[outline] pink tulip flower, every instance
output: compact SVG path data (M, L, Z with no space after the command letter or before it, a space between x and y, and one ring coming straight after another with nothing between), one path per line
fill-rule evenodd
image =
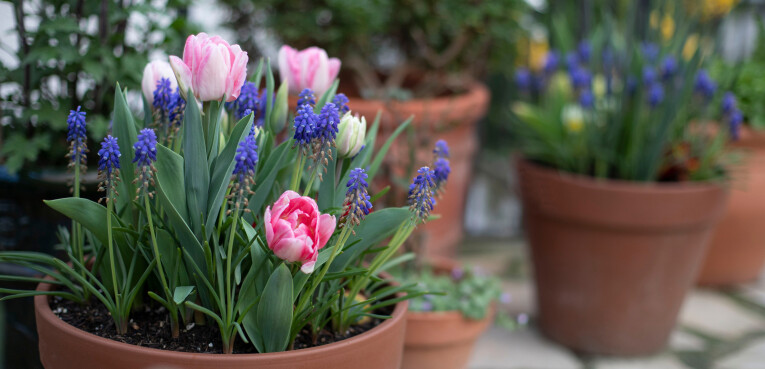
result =
M267 244L276 256L288 262L301 262L301 271L307 274L311 273L317 260L319 250L323 248L335 230L336 224L336 217L326 214L320 214L316 202L310 197L301 196L293 191L285 191L273 205L273 208L267 207L264 217Z
M203 32L197 35L191 35L187 38L182 59L175 56L170 56L170 64L175 73L179 85L184 98L188 88L192 89L194 96L201 101L219 101L225 97L228 103L237 99L246 77L246 69L248 61L248 56L247 52L242 51L239 45L231 45L218 36L209 36Z
M170 91L174 93L178 85L173 70L168 62L157 60L149 63L144 68L141 86L143 94L150 106L152 106L154 98L154 92L160 79L163 78L167 78L170 82Z
M341 64L340 60L336 58L329 58L325 50L317 47L310 47L301 51L292 48L284 44L279 51L278 56L278 61L280 74L282 81L287 81L291 93L296 94L300 93L303 89L308 88L314 91L317 96L321 96L331 85L339 72Z

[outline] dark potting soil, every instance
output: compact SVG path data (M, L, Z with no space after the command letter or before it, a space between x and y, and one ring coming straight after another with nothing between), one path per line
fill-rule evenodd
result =
M164 307L153 307L146 306L139 310L132 312L127 333L123 335L117 334L114 323L107 309L101 304L82 305L54 296L50 301L50 306L54 314L67 323L77 328L104 338L139 346L174 351L200 353L222 353L220 332L216 324L197 325L193 323L181 328L179 338L173 339L171 335L168 316ZM332 332L325 330L320 333L315 343L309 330L305 329L299 333L294 343L294 349L299 349L320 346L350 338L365 332L382 323L384 319L372 318L366 322L352 327L344 334ZM258 353L254 346L243 342L239 336L235 342L234 353ZM381 309L376 313L382 315L392 315L393 306Z

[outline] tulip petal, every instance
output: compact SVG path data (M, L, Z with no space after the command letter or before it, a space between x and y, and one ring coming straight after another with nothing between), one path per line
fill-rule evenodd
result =
M328 214L322 214L319 218L318 222L317 237L318 235L317 249L320 249L324 247L334 232L336 225L336 218Z
M303 254L303 250L305 246L305 242L297 238L284 238L277 242L273 248L274 254L281 259L289 262L293 262L300 261Z
M174 73L182 96L187 100L189 100L186 95L188 88L192 87L191 78L191 71L187 65L179 58L175 56L170 56L169 59L170 65Z

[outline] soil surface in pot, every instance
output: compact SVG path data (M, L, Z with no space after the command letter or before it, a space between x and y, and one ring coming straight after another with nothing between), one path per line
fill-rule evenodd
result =
M166 312L163 307L151 308L147 306L140 310L132 312L127 335L117 335L113 321L108 311L102 304L84 305L57 297L51 297L50 306L54 314L65 322L77 328L95 335L116 341L144 347L183 352L221 354L220 332L217 326L213 324L189 326L189 330L181 326L179 339L172 339ZM321 346L353 337L371 329L382 323L384 319L372 318L368 322L351 327L345 335L323 330L315 344L309 330L305 329L298 334L293 349L300 349ZM234 354L258 353L254 346L243 342L240 337L236 339L234 350ZM381 315L392 315L393 305L375 312Z

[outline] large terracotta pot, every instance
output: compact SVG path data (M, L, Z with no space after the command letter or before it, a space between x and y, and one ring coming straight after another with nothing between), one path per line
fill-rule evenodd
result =
M614 355L639 355L652 353L663 348L674 325L685 294L694 283L701 265L712 230L724 211L728 195L725 186L708 183L640 184L632 182L594 179L589 177L560 173L520 159L518 165L526 228L535 272L540 329L550 338L579 352Z
M378 137L379 147L400 124L413 115L413 135L404 132L394 143L385 159L385 166L389 180L387 184L392 184L392 205L399 206L405 204L408 188L393 180L400 179L405 183L410 182L413 174L421 166L430 165L433 161L433 148L436 141L443 138L450 146L451 160L450 158L451 174L447 184L447 192L438 202L434 213L441 215L440 219L434 220L418 228L418 232L413 238L420 241L421 255L452 257L456 254L456 248L463 236L463 220L466 196L471 176L473 160L477 149L476 123L486 114L490 97L489 91L483 83L474 83L465 94L427 99L416 99L405 101L368 100L357 98L350 98L349 106L353 111L365 116L371 122L380 110L381 114L380 131ZM410 147L417 147L413 159Z
M459 311L437 312L420 312L408 311L406 315L407 324L402 369L462 369L466 368L476 341L489 326L493 320L495 309L493 305L485 318L480 320L474 320L466 319ZM428 262L436 272L450 273L453 269L459 266L457 262L447 259L437 258Z
M234 354L230 355L174 352L131 345L96 336L69 325L54 315L48 304L48 297L43 295L34 297L41 361L46 369L99 369L103 368L118 369L211 369L215 368L240 369L250 368L269 369L356 369L360 368L393 369L400 367L406 323L407 301L401 302L395 306L392 317L373 329L349 339L318 347L278 353L256 354ZM47 291L52 287L47 284L40 284L38 290Z
M765 133L760 133L744 128L741 132L741 139L735 142L732 146L743 151L745 156L741 164L732 173L730 203L721 221L715 230L699 279L699 284L717 286L730 285L754 280L761 274L765 262Z

